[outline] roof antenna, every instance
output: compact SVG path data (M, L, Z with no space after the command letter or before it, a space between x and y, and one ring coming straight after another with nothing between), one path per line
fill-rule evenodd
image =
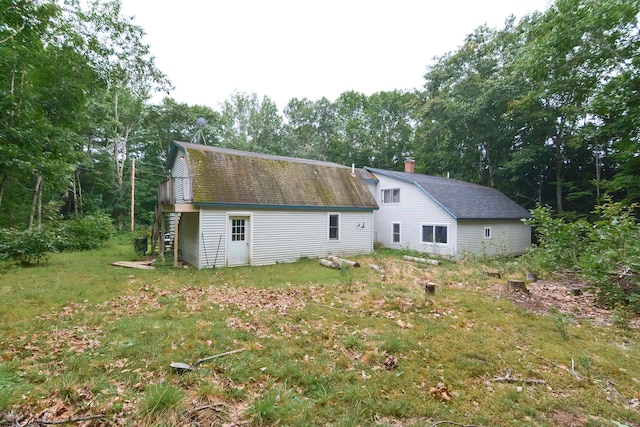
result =
M203 128L207 123L206 119L202 117L199 117L196 122L198 126L198 129L193 137L190 142L193 143L199 143L200 139L202 139L202 144L207 146L206 141L203 132Z

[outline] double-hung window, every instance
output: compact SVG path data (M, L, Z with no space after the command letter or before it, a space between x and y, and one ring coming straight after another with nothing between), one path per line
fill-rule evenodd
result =
M339 240L339 226L340 218L339 214L329 214L329 226L328 230L329 240Z
M400 230L400 223L392 223L392 242L395 243L400 243L401 239Z
M399 187L394 189L385 189L381 191L381 202L385 204L392 203L399 203L400 201L400 191Z
M422 234L421 238L423 243L436 243L447 244L448 240L447 226L427 225L422 225Z

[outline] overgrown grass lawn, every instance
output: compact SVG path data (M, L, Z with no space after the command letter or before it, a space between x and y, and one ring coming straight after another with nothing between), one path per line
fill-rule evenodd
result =
M46 265L30 268L5 266L0 274L0 425L35 425L39 422L73 420L76 425L244 425L429 426L448 421L462 425L499 426L640 426L640 353L637 329L611 326L603 327L565 312L539 316L515 305L499 287L507 280L482 277L482 270L497 269L514 278L524 277L516 259L488 265L475 261L424 267L403 261L400 253L386 251L356 258L364 267L337 271L320 266L315 259L271 266L204 270L165 267L150 271L112 267L110 262L131 258L129 243L114 241L98 252L55 254ZM171 362L187 362L237 349L245 350L205 362L192 371L180 373L170 367ZM373 263L387 268L386 280L367 265ZM424 281L437 283L436 295L425 294Z

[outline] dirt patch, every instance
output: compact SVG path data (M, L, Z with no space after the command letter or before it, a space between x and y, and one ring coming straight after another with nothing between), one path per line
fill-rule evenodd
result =
M599 326L609 326L615 323L616 315L614 311L605 309L597 306L596 295L588 290L586 285L568 282L550 281L540 281L526 284L528 293L511 291L504 285L494 284L490 289L490 293L496 296L505 297L513 301L518 306L542 315L549 314L554 308L560 312L569 314L575 318L588 320ZM636 317L630 320L629 327L640 328L640 318Z

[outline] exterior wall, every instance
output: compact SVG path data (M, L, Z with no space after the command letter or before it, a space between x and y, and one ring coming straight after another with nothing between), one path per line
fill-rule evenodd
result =
M200 252L202 253L201 264L196 267L200 268L209 268L225 266L226 262L227 220L227 216L226 211L212 209L202 208L200 212L200 233L204 238L200 246Z
M201 251L200 264L192 264L202 268L210 267L226 265L227 229L228 216L250 216L249 241L252 265L266 265L281 262L293 262L302 257L316 258L329 255L344 256L373 252L373 211L330 212L322 211L257 209L249 211L202 208L200 216L200 232L204 235L205 245L200 245ZM329 214L338 214L340 219L339 240L329 240L328 232Z
M184 151L179 149L179 153L175 157L174 163L171 168L171 175L174 180L174 189L175 201L180 203L191 200L191 187L188 172L184 158Z
M399 180L377 174L379 181L373 192L380 209L375 213L375 242L384 247L399 249L410 249L435 255L449 256L455 256L457 249L457 221L452 217L415 185ZM422 242L422 225L446 226L448 234L446 244ZM382 190L400 188L400 203L382 203ZM395 244L392 240L392 223L400 223L400 242Z
M178 244L178 248L182 255L182 259L188 263L195 266L199 266L200 258L198 251L199 243L200 245L199 221L199 217L198 213L181 213L179 221Z
M459 257L469 254L480 256L510 256L519 255L525 253L531 244L531 227L518 220L503 221L495 220L491 221L475 220L460 221L458 224L458 247L461 249ZM486 227L491 229L491 237L486 239L484 235Z

